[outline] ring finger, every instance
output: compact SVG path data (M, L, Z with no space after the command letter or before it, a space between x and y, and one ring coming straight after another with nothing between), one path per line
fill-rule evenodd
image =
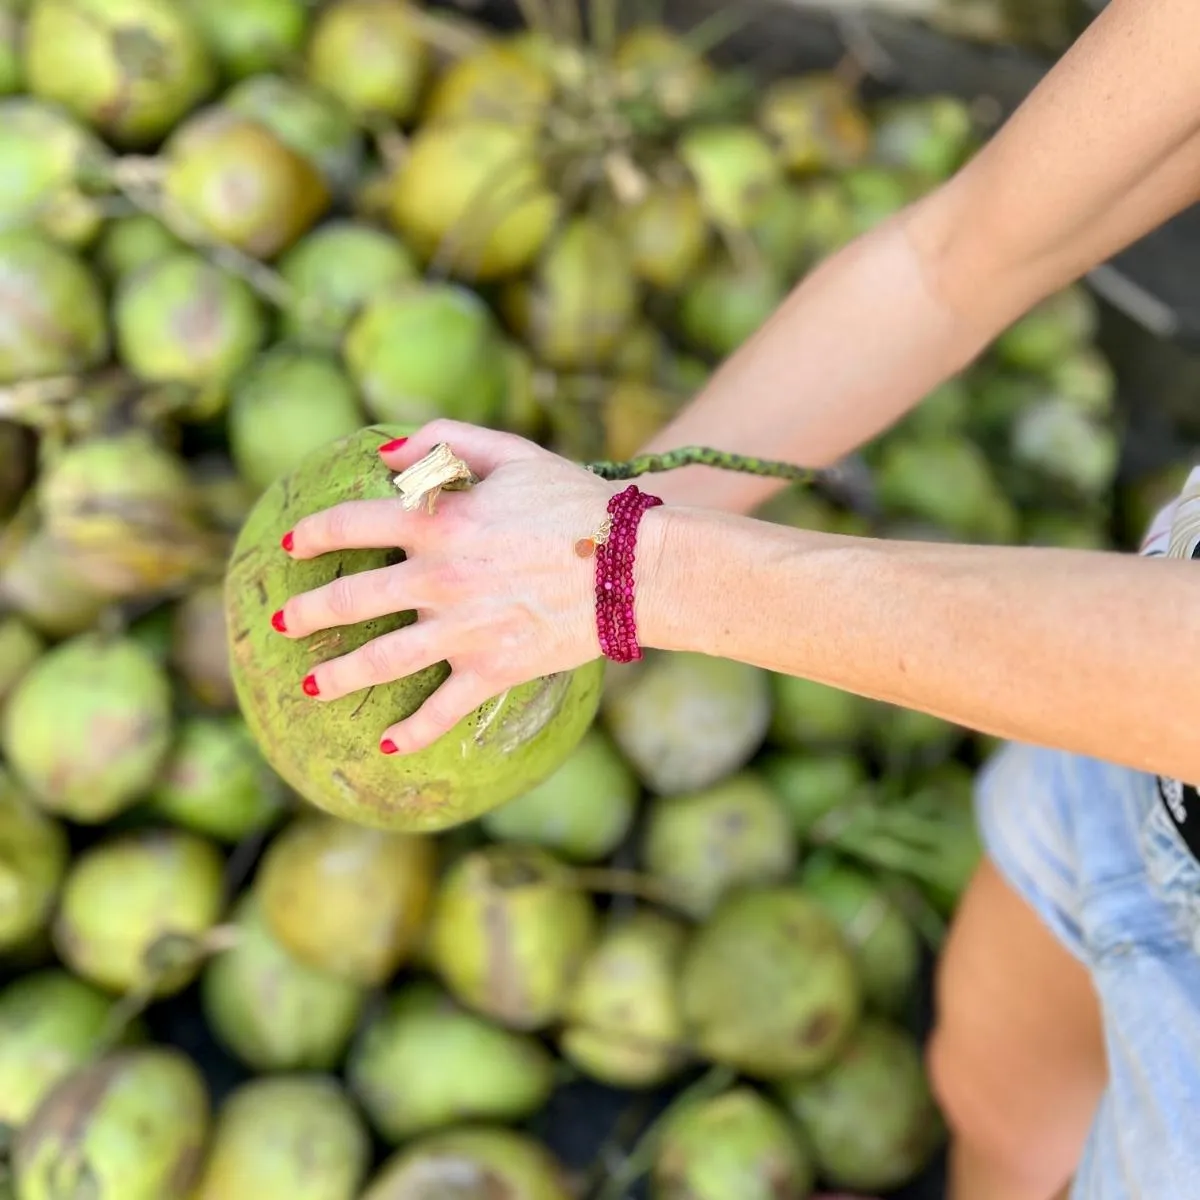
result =
M404 628L373 639L357 650L317 666L303 682L304 692L322 700L335 700L365 688L386 684L415 673L445 660L448 652L448 642L444 630L436 620L417 622Z

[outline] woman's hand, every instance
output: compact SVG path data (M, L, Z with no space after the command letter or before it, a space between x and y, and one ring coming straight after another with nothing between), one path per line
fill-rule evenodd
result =
M575 668L599 656L593 604L594 561L576 556L574 542L593 533L603 520L608 500L618 487L524 439L452 421L435 421L381 456L392 470L403 470L445 441L482 481L465 492L441 492L432 515L423 506L406 512L399 498L349 502L304 518L293 529L289 553L304 560L337 550L403 547L407 560L394 566L346 576L288 601L279 623L293 638L398 612L416 610L418 621L317 667L304 687L318 701L334 700L370 686L384 684L446 660L453 673L414 715L384 732L380 748L386 753L408 753L429 745L486 700L540 676Z

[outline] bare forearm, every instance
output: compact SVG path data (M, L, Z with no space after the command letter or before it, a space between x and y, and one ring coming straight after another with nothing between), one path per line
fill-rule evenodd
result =
M1052 746L1182 778L1200 780L1200 742L1195 735L1195 714L1200 712L1200 682L1191 671L1173 669L1200 641L1200 576L1190 563L1094 552L887 542L822 535L700 510L660 510L646 521L650 541L637 617L647 645L732 658L927 712L994 735Z

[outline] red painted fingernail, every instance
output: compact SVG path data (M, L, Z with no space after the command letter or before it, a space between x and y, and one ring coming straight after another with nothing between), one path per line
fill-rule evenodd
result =
M319 688L316 680L314 674L310 674L304 678L302 685L302 689L305 694L311 697L319 696Z
M393 453L401 449L410 440L406 437L402 437L388 442L379 447L379 454L388 454Z
M393 755L398 753L398 748L394 741L389 738L381 741L380 746L381 752L386 755Z
M292 552L294 545L294 533L290 531L283 536L280 543L283 550L287 552Z
M287 632L285 619L283 611L279 610L274 613L271 618L271 626L278 632L283 633Z

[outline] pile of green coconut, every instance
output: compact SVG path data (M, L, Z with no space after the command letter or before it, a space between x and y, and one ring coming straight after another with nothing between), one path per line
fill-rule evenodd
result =
M528 0L515 33L401 0L0 0L0 1195L18 1200L703 1200L803 1200L821 1187L879 1195L920 1177L944 1140L919 1049L923 971L980 853L970 805L972 771L992 747L960 727L803 681L700 655L652 654L639 664L541 679L495 700L426 752L389 761L375 751L380 730L418 707L446 676L442 667L328 706L296 698L297 669L412 619L411 613L303 641L272 637L266 617L292 591L398 557L366 551L301 565L279 560L278 540L298 516L349 496L397 494L375 451L381 433L447 416L522 433L581 461L631 457L814 265L950 175L978 143L967 107L948 96L877 99L851 69L769 79L718 64L721 28L632 23L611 4ZM1014 326L974 365L865 451L877 503L868 513L811 490L782 492L761 515L805 527L932 538L1100 546L1120 536L1119 512L1153 504L1160 480L1117 504L1118 423L1112 370L1096 348L1097 309L1088 292L1069 289ZM595 1125L603 1096L621 1116L581 1149L554 1131L573 1104Z

